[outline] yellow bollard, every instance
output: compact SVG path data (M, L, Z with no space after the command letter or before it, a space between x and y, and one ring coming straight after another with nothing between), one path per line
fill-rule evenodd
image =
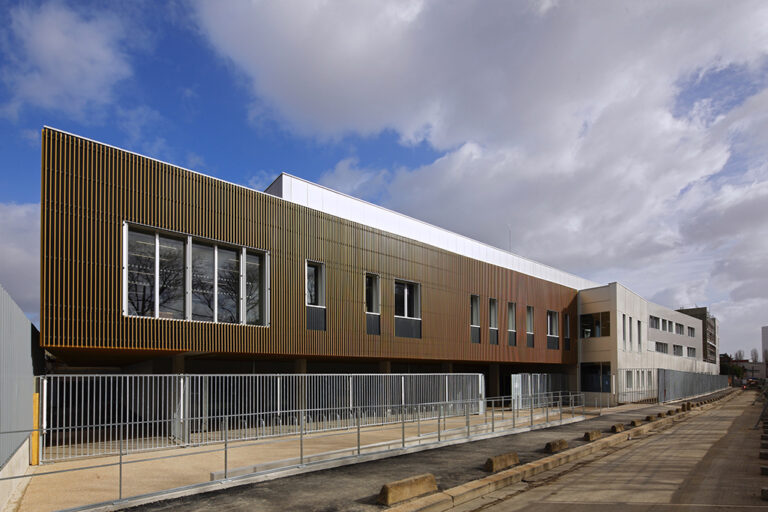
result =
M35 429L30 436L30 465L39 465L39 430L40 426L39 393L33 393L33 429Z

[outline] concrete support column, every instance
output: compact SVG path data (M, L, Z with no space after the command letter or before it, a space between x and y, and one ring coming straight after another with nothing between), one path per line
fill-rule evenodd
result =
M185 373L185 358L183 354L177 354L172 357L172 373L177 374Z
M379 373L383 374L387 374L391 373L391 361L387 360L382 360L378 362L378 367Z
M294 364L293 373L298 374L307 374L307 359L302 358L300 359L295 359Z
M487 392L487 396L493 397L494 396L500 396L500 365L496 363L489 365L488 387Z

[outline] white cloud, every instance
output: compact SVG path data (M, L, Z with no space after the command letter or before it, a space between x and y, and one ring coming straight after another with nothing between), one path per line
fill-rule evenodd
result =
M391 174L387 169L367 169L359 167L359 160L353 156L340 161L333 169L324 173L318 182L327 187L355 197L371 201L381 199L382 192L386 190Z
M40 225L40 204L28 204L0 203L0 238L3 242L0 247L0 283L23 310L35 320L39 312Z
M215 50L248 79L260 117L269 116L298 133L323 139L396 130L404 144L425 141L446 155L417 169L368 169L363 161L344 160L321 178L325 184L361 196L375 184L384 190L379 199L387 206L493 244L507 248L509 223L516 252L601 281L619 280L641 294L661 301L709 303L722 315L723 350L748 349L759 341L759 326L768 322L756 305L767 298L753 282L768 279L768 268L751 263L768 260L767 236L768 208L768 90L758 88L735 91L723 102L707 79L727 80L737 70L746 70L764 88L768 71L768 4L761 1L721 2L683 2L464 2L449 4L437 1L381 3L316 1L297 11L290 3L196 3L198 25ZM747 266L752 270L734 277L732 269ZM735 314L741 304L751 315Z
M99 107L111 102L116 84L132 75L132 71L121 44L128 35L116 17L100 14L84 14L57 2L51 2L36 6L27 4L11 9L10 25L6 30L6 57L10 63L2 72L2 78L10 93L10 101L2 107L6 115L15 116L21 108L27 105L56 110L78 117L85 117Z
M264 191L277 177L281 173L270 170L260 170L250 174L250 176L247 181L247 186L258 191Z

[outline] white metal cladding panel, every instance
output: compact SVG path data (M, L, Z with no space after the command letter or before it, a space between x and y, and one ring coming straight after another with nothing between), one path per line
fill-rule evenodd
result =
M485 244L393 211L366 202L286 174L281 174L282 187L273 187L275 193L282 189L282 199L375 228L435 246L439 248L579 290L600 285L588 280Z
M27 430L32 428L33 373L30 349L31 345L31 323L5 290L0 285L0 432L19 430ZM29 433L0 434L0 468L3 467L30 434Z

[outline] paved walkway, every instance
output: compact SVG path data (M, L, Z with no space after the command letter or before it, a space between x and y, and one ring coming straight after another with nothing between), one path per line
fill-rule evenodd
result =
M558 438L565 438L571 447L585 443L581 437L586 430L608 430L613 423L624 423L670 409L671 405L630 407L582 422L458 445L366 463L296 476L234 488L228 490L183 498L140 507L134 510L149 511L255 510L281 512L286 510L359 511L382 511L376 503L376 498L382 484L429 471L436 475L439 487L444 490L488 475L481 468L487 457L510 451L517 451L523 464L546 456L543 449L546 442ZM627 471L622 478L634 479L638 485L651 478L636 467L633 472ZM707 441L694 439L693 445L698 445L699 455L707 451ZM676 450L680 457L687 457L690 450L686 444L686 454ZM735 409L741 411L745 406L741 401ZM706 412L702 416L717 415L713 412ZM623 471L616 464L614 471ZM753 451L756 458L758 442ZM663 449L675 449L674 444ZM594 483L598 486L603 482L599 480Z
M609 454L541 475L526 482L498 491L454 509L458 512L478 511L495 512L524 510L532 512L551 512L565 510L576 512L629 511L713 511L768 510L768 504L760 498L761 487L768 486L768 477L761 475L759 453L761 430L752 430L762 405L752 406L753 394L747 393L709 411L654 434L629 441L614 449Z

